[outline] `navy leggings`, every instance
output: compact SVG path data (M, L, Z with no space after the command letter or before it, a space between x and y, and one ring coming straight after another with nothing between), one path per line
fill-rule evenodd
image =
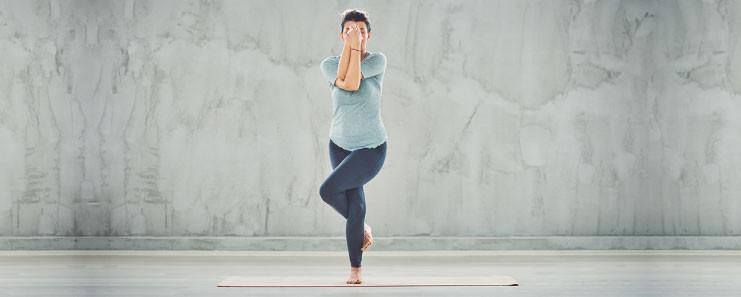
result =
M347 151L329 140L329 154L333 172L325 179L320 188L320 195L324 201L340 213L346 220L346 238L350 262L352 267L360 267L362 259L362 244L364 236L364 223L366 208L363 185L369 182L380 170L385 160L386 152L386 142L374 148L363 148L352 151Z

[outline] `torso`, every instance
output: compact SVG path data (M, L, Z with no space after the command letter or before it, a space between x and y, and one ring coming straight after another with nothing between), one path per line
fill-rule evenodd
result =
M387 135L381 116L381 99L383 74L361 80L361 86L358 91L350 92L337 87L332 87L333 107L333 117L330 132L330 139L344 149L351 151L357 149L375 147L386 141ZM374 53L366 51L361 61L363 64L368 63L364 60Z

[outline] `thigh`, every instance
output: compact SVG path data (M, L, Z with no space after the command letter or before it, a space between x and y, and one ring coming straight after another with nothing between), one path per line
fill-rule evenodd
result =
M329 142L329 155L331 164L333 169L335 169L351 152L346 150L342 148L337 145L330 139Z
M325 181L332 188L338 191L342 191L363 186L365 184L375 177L380 170L385 160L385 145L371 150L366 148L353 151L338 164L338 165Z

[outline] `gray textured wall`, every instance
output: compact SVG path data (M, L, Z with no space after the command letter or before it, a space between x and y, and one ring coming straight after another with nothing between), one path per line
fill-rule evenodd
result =
M327 146L332 101L317 64L326 56L340 53L338 12L354 6L370 11L372 35L367 48L386 53L388 60L382 99L384 122L389 132L388 155L382 172L366 186L367 220L381 236L626 235L741 235L741 1L134 1L17 1L1 1L0 7L0 236L221 236L344 235L344 222L318 195L318 187L330 171Z

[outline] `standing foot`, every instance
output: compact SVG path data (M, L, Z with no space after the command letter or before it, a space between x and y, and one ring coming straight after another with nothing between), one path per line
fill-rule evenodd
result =
M360 274L361 272L361 267L351 267L351 271L350 276L346 282L348 284L360 284L362 283Z

